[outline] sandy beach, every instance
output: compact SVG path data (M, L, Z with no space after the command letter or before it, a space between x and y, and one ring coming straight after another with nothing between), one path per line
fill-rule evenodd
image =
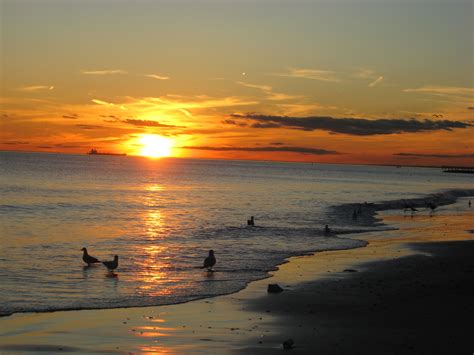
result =
M465 0L0 0L0 60L0 354L324 354L474 354L474 100L472 46L473 2Z
M292 258L269 278L251 283L246 289L234 294L169 306L24 314L16 314L0 319L0 353L18 352L133 353L272 353L283 351L282 342L291 338L294 342L292 353L318 353L325 354L354 353L417 353L472 353L474 346L472 287L474 272L474 238L472 221L473 211L466 208L468 200L460 199L456 204L444 207L431 217L427 213L411 216L400 211L387 211L380 215L386 224L398 229L350 236L368 241L367 247L348 250L320 252L314 255ZM269 283L277 283L285 289L281 294L268 294L266 290Z

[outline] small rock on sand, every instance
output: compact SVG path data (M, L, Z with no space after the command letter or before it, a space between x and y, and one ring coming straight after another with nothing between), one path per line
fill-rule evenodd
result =
M269 284L267 290L268 293L278 293L283 291L283 287L282 289L278 284Z
M289 350L287 349L292 349L294 345L294 340L290 338L285 341L284 341L282 345L283 345L283 349Z

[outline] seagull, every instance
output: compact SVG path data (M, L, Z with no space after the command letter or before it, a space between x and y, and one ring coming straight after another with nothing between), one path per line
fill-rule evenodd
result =
M216 259L214 255L214 251L213 250L209 250L209 254L208 257L205 258L204 263L202 268L207 268L208 272L212 271L212 267L216 264Z
M89 255L86 248L84 246L81 250L83 251L83 256L82 258L85 263L87 263L87 266L89 266L94 263L99 263L100 261L96 258L92 256Z
M107 268L110 273L113 273L113 270L117 268L118 266L118 255L115 255L113 261L106 261L102 262Z
M427 205L431 210L430 215L433 213L438 206L431 202L428 202Z
M413 213L419 211L410 203L409 203L405 200L403 200L404 207L404 211L410 210L412 213L413 215Z
M254 220L254 216L250 216L252 217L248 220L247 221L247 225L250 226L254 226L255 224Z
M410 206L407 202L406 200L402 200L404 208L403 207L404 213L406 213Z

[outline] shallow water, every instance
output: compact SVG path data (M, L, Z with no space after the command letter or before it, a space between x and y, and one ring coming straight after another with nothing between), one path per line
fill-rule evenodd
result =
M322 234L324 224L329 223L333 231L348 232L372 227L347 217L351 210L333 208L343 204L384 201L420 197L447 189L467 189L473 187L473 176L457 174L446 174L437 169L204 160L178 159L153 160L135 157L71 155L1 152L1 180L0 222L2 245L0 252L0 313L7 314L14 312L65 309L102 308L167 304L237 291L253 280L264 277L266 273L289 256L319 250L350 248L365 245L361 241ZM103 265L84 267L80 249L85 246L93 256L111 261L115 253L121 257L116 277L108 277ZM218 260L215 273L209 274L198 268L209 250L214 248ZM257 227L246 227L246 221L250 215L255 215Z

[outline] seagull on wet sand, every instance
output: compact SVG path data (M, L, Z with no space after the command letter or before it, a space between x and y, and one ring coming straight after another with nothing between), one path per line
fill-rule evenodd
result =
M438 206L436 205L432 202L428 202L427 205L431 210L430 215L431 216L432 214Z
M106 266L109 272L112 273L118 266L118 255L115 255L113 261L106 261L102 262L104 266Z
M214 251L213 250L209 250L209 255L205 258L204 263L202 268L207 268L208 272L212 271L212 267L216 264L216 259L214 255Z
M89 266L94 263L100 263L100 261L96 258L92 256L89 255L87 250L84 246L81 250L83 251L83 256L82 258L85 263Z
M412 216L415 212L419 211L410 203L409 203L405 200L403 200L404 208L404 212L409 211L407 210L411 211Z

